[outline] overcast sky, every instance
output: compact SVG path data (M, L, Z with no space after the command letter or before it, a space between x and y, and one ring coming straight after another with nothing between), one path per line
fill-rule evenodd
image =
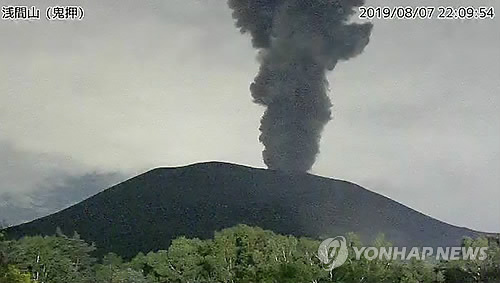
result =
M258 127L263 108L252 103L248 87L259 68L249 38L238 33L224 0L166 0L132 1L84 1L85 18L78 22L50 22L44 19L34 22L0 21L0 161L0 192L27 192L35 190L58 175L83 175L89 172L119 172L131 176L154 167L183 165L202 161L221 160L263 168ZM339 65L329 76L334 117L324 130L320 155L311 173L351 181L403 203L417 210L449 223L481 230L500 232L500 15L492 20L376 20L370 43L363 54ZM43 13L48 5L61 5L65 1L31 1L22 4L37 4ZM473 5L493 5L500 14L499 2L478 0ZM440 5L469 5L471 1L439 1ZM391 5L406 5L417 1L391 1ZM418 5L435 5L435 1L418 1ZM20 2L0 0L3 6ZM381 2L369 1L368 5Z

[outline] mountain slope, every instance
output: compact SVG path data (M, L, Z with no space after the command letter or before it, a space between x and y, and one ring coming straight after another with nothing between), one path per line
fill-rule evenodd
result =
M95 173L84 174L86 175L74 176L64 176L50 183L40 185L37 190L31 193L18 193L20 194L6 193L0 194L0 222L4 221L8 224L15 225L36 219L56 212L64 208L69 207L99 192L113 184L116 184L125 178L122 174L116 173L107 173L103 174Z
M211 162L176 168L161 168L152 170L108 189L82 202L60 212L7 230L8 236L17 237L27 234L53 234L58 226L67 234L77 231L84 239L95 242L101 253L112 251L126 257L134 256L138 251L147 251L167 248L172 239L181 235L205 238L212 237L213 231L241 223L258 226L280 233L316 237L332 237L353 231L361 235L364 240L371 240L382 231L395 245L424 246L456 245L465 236L476 236L478 232L453 226L424 215L385 197L348 182L325 178L307 174L289 175L275 171L251 168L232 164Z

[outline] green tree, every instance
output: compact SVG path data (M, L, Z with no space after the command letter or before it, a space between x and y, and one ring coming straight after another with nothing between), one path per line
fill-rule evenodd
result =
M175 282L203 282L207 280L208 275L205 270L206 266L205 258L206 243L198 239L188 239L183 236L172 241L172 243L168 250L167 259L168 269L168 277L172 279Z
M152 282L145 277L142 272L134 270L131 268L124 268L126 269L121 269L114 273L112 278L111 283L148 283Z
M2 233L0 231L0 283L30 283L30 274L21 271L15 266L10 264L8 259L7 252L7 243Z
M4 266L0 266L0 283L28 283L32 282L30 279L30 274L23 272L22 272L16 267L12 265L6 265Z
M396 273L395 279L397 279L397 282L406 283L436 282L442 281L434 271L433 265L428 262L420 260L412 260L412 261L404 263L397 264L395 267L394 273Z
M442 261L438 266L438 268L442 273L446 283L465 283L488 282L498 282L500 279L500 254L499 239L495 237L480 237L476 239L464 238L462 246L463 248L468 249L487 248L484 259L480 253L471 258L463 259L461 256L459 260Z
M96 280L101 283L106 283L104 282L112 283L115 274L123 268L123 259L117 255L113 253L109 253L103 257L102 264L97 264L95 268L95 274Z
M91 282L94 276L92 266L95 260L89 255L96 247L86 244L76 233L72 238L63 235L46 237L37 236L31 237L25 237L17 241L13 241L9 243L8 254L10 260L22 270L27 270L31 272L35 280L46 283L58 283L62 282L69 283L74 283Z

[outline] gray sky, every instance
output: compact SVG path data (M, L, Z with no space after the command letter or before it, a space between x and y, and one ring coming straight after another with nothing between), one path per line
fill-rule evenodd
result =
M209 160L218 160L263 167L258 127L263 108L252 103L248 88L258 69L249 36L242 36L234 26L229 9L222 0L183 0L113 1L84 2L86 16L82 22L20 22L0 21L0 63L0 160L7 160L0 164L0 192L26 192L36 190L43 183L57 175L82 175L88 172L122 172L130 176L153 167L182 165ZM339 65L329 76L335 118L326 126L321 144L321 153L311 173L352 181L446 222L481 230L500 231L500 20L498 15L494 20L376 20L370 43L363 54ZM59 1L23 1L28 5L37 4L44 11L47 6L65 4ZM499 1L474 1L474 5L493 5L500 14ZM467 1L440 1L440 5L452 4L457 7ZM391 1L391 5L406 5L416 1ZM418 1L418 5L435 5L436 1ZM3 6L20 2L0 0ZM375 5L381 2L369 1L367 5Z

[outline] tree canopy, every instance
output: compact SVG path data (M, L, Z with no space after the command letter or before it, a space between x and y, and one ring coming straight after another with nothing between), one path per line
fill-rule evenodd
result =
M345 264L329 272L324 270L317 256L320 240L282 235L256 227L239 225L234 227L215 232L214 237L206 240L182 237L175 239L167 249L152 251L146 254L140 253L127 262L116 254L110 253L99 259L93 257L94 245L86 243L78 234L68 237L59 230L52 236L35 236L9 241L0 236L0 283L196 283L210 282L227 283L241 283L260 282L264 283L335 282L370 282L435 283L498 282L500 275L500 250L498 239L492 238L464 239L463 247L489 247L487 260L459 260L435 262L424 260L401 261L378 258L371 260L355 257L354 249L363 245L356 234L347 235L349 253ZM392 245L381 235L370 245L378 247L388 247Z

